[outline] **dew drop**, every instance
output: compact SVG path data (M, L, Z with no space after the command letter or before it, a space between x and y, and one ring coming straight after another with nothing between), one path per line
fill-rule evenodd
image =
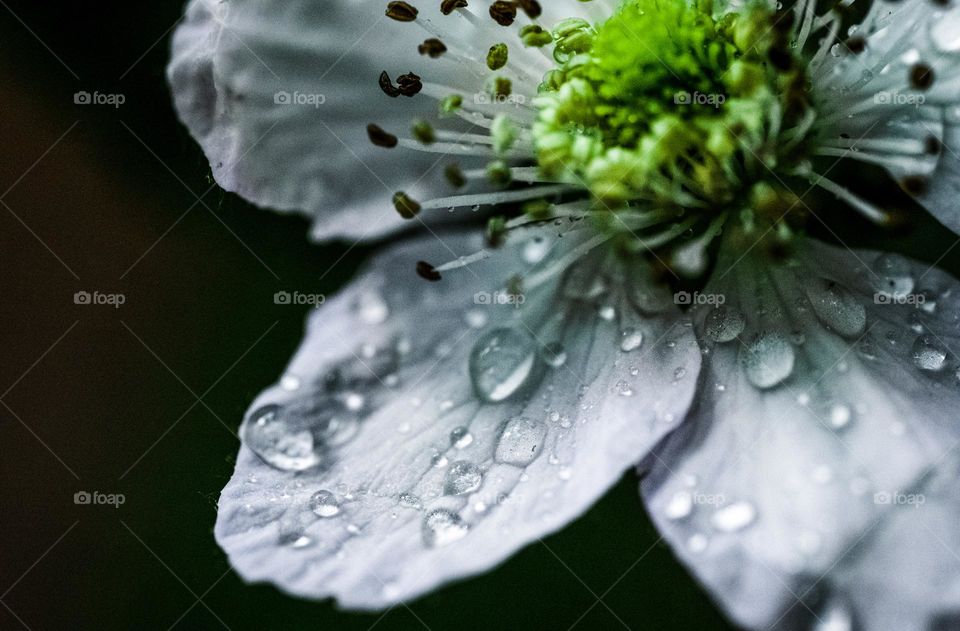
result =
M469 529L458 514L446 509L435 509L427 514L424 518L422 526L423 543L429 547L442 547L461 539L467 534Z
M470 493L478 489L482 482L482 474L478 466L468 461L457 461L452 464L447 472L444 482L444 493L448 495L462 495Z
M736 339L742 332L745 326L745 317L739 310L725 305L721 305L713 308L708 314L705 321L705 333L708 338L718 343L725 343Z
M536 347L531 338L512 329L500 328L489 332L480 338L472 349L469 361L469 370L475 391L478 397L487 402L497 403L502 402L521 391L531 380L535 372Z
M475 329L481 329L487 325L489 319L487 314L485 312L478 309L471 309L466 312L464 316L464 320L469 327Z
M847 337L857 337L863 332L866 326L866 311L864 305L859 302L855 296L832 281L817 278L807 283L806 291L816 316L822 323L841 335Z
M691 514L693 507L693 498L691 493L686 491L680 491L674 494L664 509L664 513L667 519L674 520L683 519Z
M624 397L628 397L633 396L634 392L632 388L628 382L624 380L619 380L614 387L614 391L619 395Z
M639 331L633 328L627 328L622 331L622 336L620 346L620 350L624 352L631 352L641 347L643 340L643 334Z
M741 360L747 378L751 384L760 389L768 389L777 385L789 377L793 370L795 359L794 349L786 338L781 333L763 333L746 349L741 352Z
M719 509L711 516L711 523L714 528L722 532L735 532L743 529L753 523L756 518L756 509L751 503L743 501L730 504Z
M875 290L884 297L896 300L903 300L914 290L915 282L909 264L903 258L890 254L885 254L877 258L872 267L875 276L873 280Z
M298 390L301 385L301 381L299 377L291 374L286 374L281 377L280 386L283 390L290 392Z
M930 37L935 47L944 53L953 53L960 52L960 15L955 11L948 11L939 19L933 20L930 29Z
M501 434L496 448L495 457L496 462L523 467L529 465L540 453L547 431L546 425L539 421L524 417L516 417L508 421Z
M360 295L355 306L356 311L361 321L370 325L381 324L386 321L389 316L389 308L382 296L378 292L372 291Z
M852 418L852 412L850 407L844 404L836 404L830 409L829 418L830 423L833 428L838 429L845 427L849 424Z
M417 495L409 493L401 493L399 496L399 504L404 507L419 510L422 506L421 499Z
M458 449L463 449L470 445L474 440L473 436L466 427L461 426L453 429L450 434L450 442L452 446Z
M913 345L911 352L914 364L923 371L936 372L943 370L947 362L947 353L939 343L936 338L930 335L922 335L917 337Z
M310 497L309 506L310 510L319 517L331 517L337 515L340 511L340 507L335 497L330 491L324 490L319 490Z
M272 404L263 407L253 413L244 423L240 432L244 444L253 451L266 463L278 469L286 471L302 471L317 465L320 461L320 455L316 449L313 435L306 426L294 425L286 419L281 406Z
M851 608L846 603L841 600L831 600L816 617L817 619L811 631L853 631L855 627L854 617Z
M557 342L554 342L547 345L542 349L541 354L544 361L548 366L555 368L563 366L567 360L567 355L561 344Z
M708 538L704 534L697 533L690 537L687 542L687 546L690 551L694 553L702 553L707 549L709 542Z
M612 321L616 316L616 312L615 308L609 305L602 305L597 308L597 313L600 318L605 321Z
M529 264L534 264L538 263L544 259L550 249L550 244L548 240L541 237L535 237L526 242L523 248L522 255L525 262Z

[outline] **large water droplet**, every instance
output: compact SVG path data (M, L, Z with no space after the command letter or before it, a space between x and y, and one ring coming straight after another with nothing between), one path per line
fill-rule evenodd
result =
M912 358L916 366L921 369L927 371L936 372L942 370L946 365L947 361L947 352L933 335L921 335L916 338L911 351Z
M279 469L289 471L302 471L317 465L321 458L316 448L313 435L307 427L291 424L286 418L280 405L267 405L254 412L243 424L240 431L243 443L268 464Z
M444 482L444 493L448 495L461 495L473 492L479 488L482 482L482 473L477 465L467 461L457 461L452 464L447 472Z
M313 494L310 499L309 504L310 510L315 514L321 517L330 517L334 516L340 512L340 507L338 502L333 494L326 490L320 490Z
M938 19L931 21L930 33L930 37L935 47L945 53L951 53L960 52L960 14L956 11L947 11Z
M716 342L725 343L734 340L741 334L745 326L745 318L742 312L732 307L721 305L713 308L708 314L704 324L706 337Z
M627 328L622 331L620 350L624 352L630 352L636 350L642 345L643 339L643 333L633 328Z
M740 501L728 505L718 509L711 517L711 523L714 528L723 532L736 532L752 524L756 518L756 509L750 502Z
M425 545L432 547L441 547L462 539L468 532L469 528L458 514L446 509L437 509L428 513L424 518L422 528L422 535Z
M890 254L885 254L877 258L872 267L874 274L873 281L876 292L887 298L897 301L903 300L914 290L915 282L909 264L906 260L898 256Z
M522 467L527 465L539 455L547 430L545 423L523 417L517 417L508 421L501 434L495 453L495 459L499 462Z
M852 418L852 412L850 407L844 404L837 404L830 409L829 420L832 427L838 429L845 427L849 424Z
M496 403L504 401L522 390L532 379L536 370L536 346L530 337L512 329L498 328L484 335L476 343L469 358L469 370L476 394L484 401Z
M855 337L860 335L866 327L866 311L864 305L859 302L854 295L834 282L817 278L808 283L806 288L808 297L815 313L820 321L840 335L847 337Z
M789 377L792 372L795 361L794 349L788 340L780 333L762 333L748 348L741 351L741 359L746 376L752 385L760 389L766 389L774 387Z

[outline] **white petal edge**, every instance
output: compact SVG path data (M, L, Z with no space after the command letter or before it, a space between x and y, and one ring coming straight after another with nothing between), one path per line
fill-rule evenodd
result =
M691 328L673 311L644 316L633 303L652 304L641 265L629 270L610 264L608 251L588 255L568 274L527 293L523 306L475 304L476 295L493 296L512 276L547 267L586 239L572 232L563 237L543 231L530 242L507 247L485 261L451 273L434 285L412 276L412 261L467 255L482 245L476 237L444 237L443 244L431 239L400 246L376 259L368 272L312 315L306 340L290 364L286 380L303 383L297 392L273 386L257 399L250 413L272 404L288 406L312 390L334 364L349 370L380 365L384 348L404 347L393 388L369 378L362 393L370 410L355 436L329 455L329 466L297 474L276 470L242 447L235 472L220 499L215 535L236 569L247 581L267 581L294 595L312 598L334 597L343 608L368 610L410 600L446 582L490 569L521 547L562 527L583 512L681 421L693 397L701 358ZM559 367L543 366L544 376L526 391L499 404L479 404L468 372L469 353L479 338L503 326L530 333L538 346L561 340L567 361ZM460 539L440 548L425 545L424 516L436 509L455 511L470 530ZM482 472L482 486L467 495L444 495L445 479L457 461L470 461ZM514 425L515 436L544 436L518 451L504 446L505 423L520 417L530 419L532 431ZM312 493L329 490L339 504L337 515L321 519L307 510ZM470 444L453 447L450 433L459 426L469 427ZM623 292L626 273L637 292Z

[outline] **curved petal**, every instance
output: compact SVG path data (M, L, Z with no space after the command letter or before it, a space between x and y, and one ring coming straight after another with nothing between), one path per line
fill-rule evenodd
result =
M265 391L251 408L235 473L220 498L216 535L234 566L247 581L271 581L290 593L308 597L333 597L346 608L372 609L415 597L445 582L488 569L528 543L559 528L583 512L681 420L692 399L701 357L692 332L661 294L638 281L650 271L639 265L615 264L590 229L566 232L537 231L528 241L506 246L488 259L443 274L441 282L429 283L412 275L412 261L468 256L483 245L474 237L430 239L398 247L377 258L368 272L312 316L304 343L279 386ZM625 291L627 277L639 291ZM515 293L518 275L525 292Z
M415 24L402 24L384 17L385 2L334 0L192 0L184 21L174 33L168 76L178 114L204 150L216 181L224 188L260 206L283 212L298 211L315 218L314 237L375 237L398 228L404 221L391 206L391 195L400 189L419 197L427 175L437 178L439 156L373 146L365 128L372 122L397 135L408 130L413 118L436 111L436 104L425 96L389 98L378 87L377 78L384 69L393 77L411 71L445 82L436 62L417 53L417 46L429 35ZM442 24L462 29L466 20L449 17ZM422 13L424 19L440 13L433 3Z
M940 593L942 572L922 573L896 564L909 562L907 553L888 551L872 557L884 536L923 539L923 552L932 555L938 535L955 541L957 532L943 532L944 518L931 511L927 517L939 523L940 535L923 529L920 510L909 514L892 498L917 492L955 453L960 433L955 414L960 398L956 374L960 341L960 286L944 274L893 255L846 251L812 243L791 262L771 266L750 255L735 263L749 243L730 246L707 292L728 297L725 305L696 314L699 332L709 352L697 406L680 430L665 441L640 488L655 520L677 553L736 621L750 628L793 628L798 620L842 620L850 612L836 603L867 609L878 597L887 601L886 608L900 607L901 626L881 621L869 629L921 629L947 606L960 609L958 592ZM945 494L938 509L948 516L958 509ZM822 595L830 593L832 610L819 609ZM886 567L887 576L871 576L870 571ZM876 612L855 612L874 619ZM906 589L900 581L918 581Z

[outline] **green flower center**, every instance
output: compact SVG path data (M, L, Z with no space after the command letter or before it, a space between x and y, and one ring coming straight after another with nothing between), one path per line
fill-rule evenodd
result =
M758 196L758 184L772 171L796 166L804 157L802 137L781 143L781 130L796 130L812 113L807 96L807 78L790 45L790 14L776 13L758 5L716 16L709 0L693 5L683 0L625 0L615 15L598 27L580 19L565 20L553 30L557 68L547 73L535 103L538 113L533 132L538 164L546 175L586 186L609 209L639 203L722 210L736 206L742 195ZM771 194L768 187L759 193Z

